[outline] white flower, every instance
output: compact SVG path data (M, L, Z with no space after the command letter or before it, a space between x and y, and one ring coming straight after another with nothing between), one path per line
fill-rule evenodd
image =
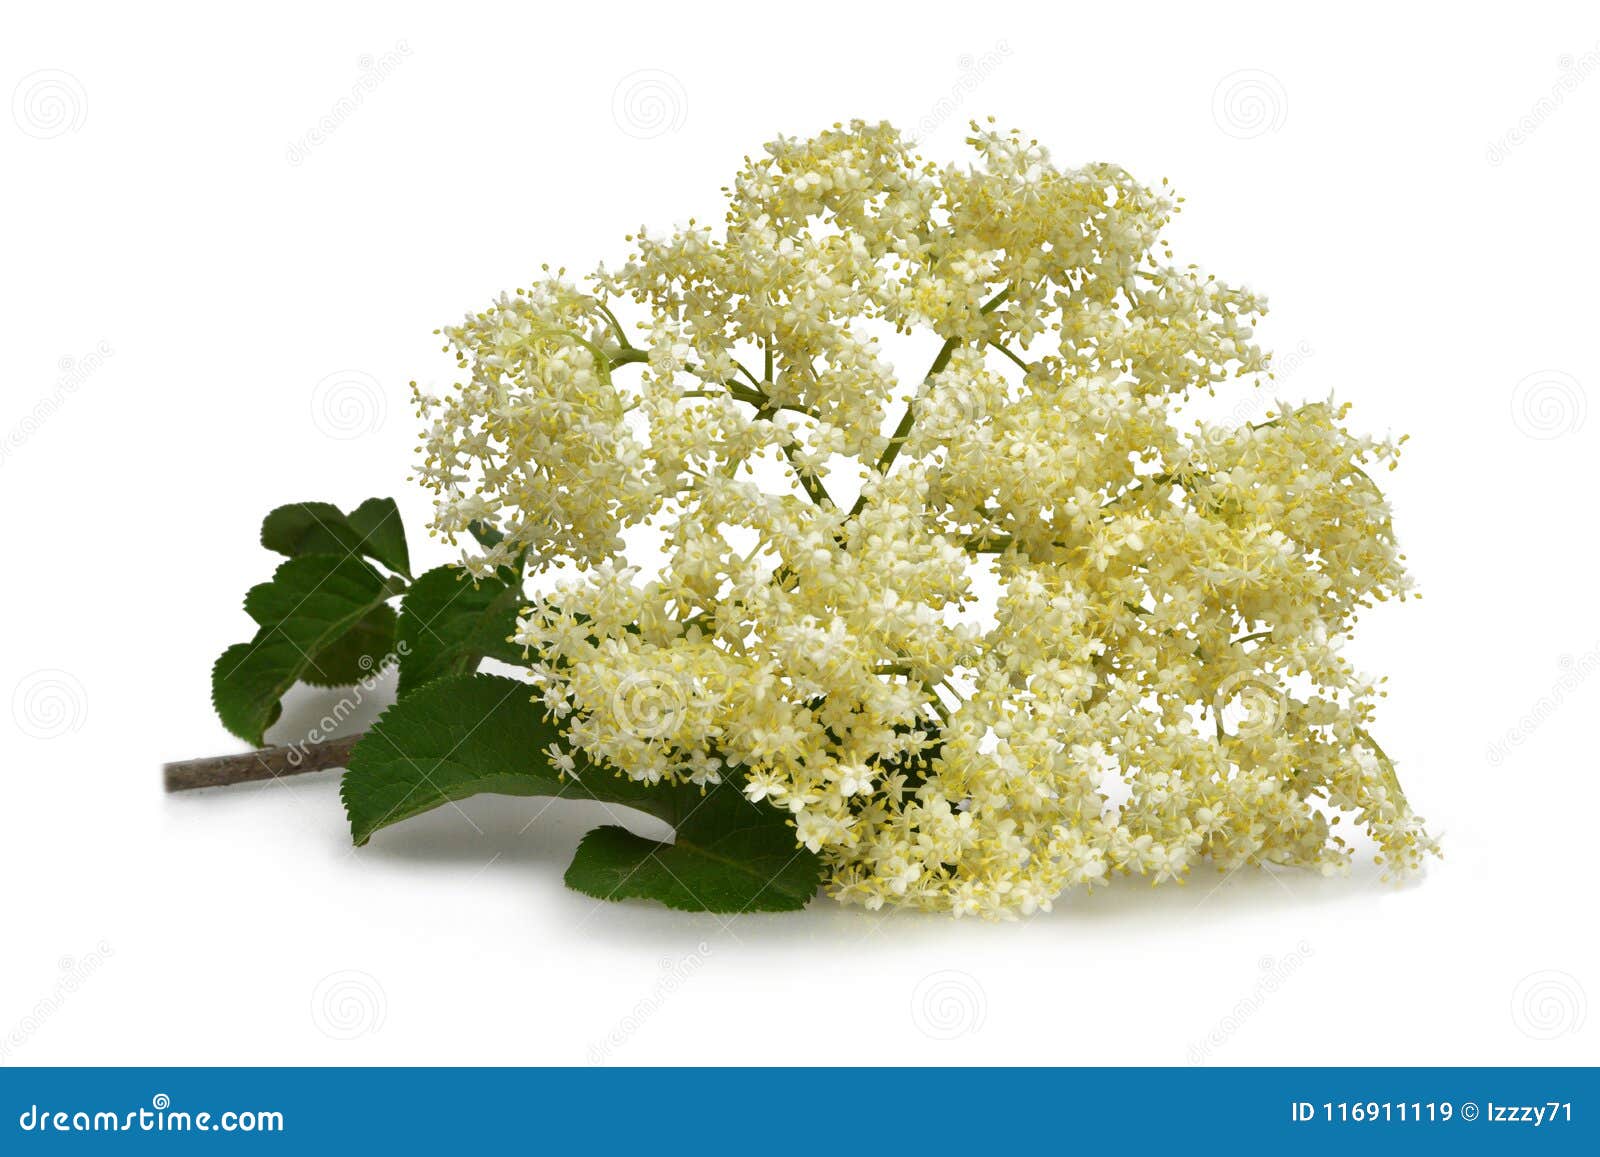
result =
M1366 729L1377 695L1338 655L1360 610L1408 590L1388 507L1372 479L1398 449L1348 431L1342 406L1323 400L1236 425L1192 423L1184 402L1267 365L1252 333L1265 299L1171 259L1161 234L1175 202L1112 164L1062 169L1025 136L973 125L974 165L933 167L889 125L850 122L808 140L776 139L734 176L719 230L694 224L663 237L636 236L626 264L594 273L588 290L548 277L443 330L463 380L452 390L416 394L425 427L418 473L436 496L434 523L478 576L521 562L541 599L519 619L514 641L531 649L540 704L573 749L550 748L551 766L572 775L576 754L643 782L735 783L749 799L792 816L797 843L822 857L840 900L999 916L1045 910L1057 893L1123 872L1180 881L1200 858L1341 870L1350 853L1328 820L1343 808L1373 835L1387 868L1409 871L1434 847ZM940 350L937 363L899 374L877 335L896 333ZM486 552L467 542L469 521L490 522L505 539ZM646 522L660 530L659 557L635 540ZM999 594L983 604L985 573Z
M555 743L552 743L544 750L551 764L560 774L577 778L575 761L572 755Z

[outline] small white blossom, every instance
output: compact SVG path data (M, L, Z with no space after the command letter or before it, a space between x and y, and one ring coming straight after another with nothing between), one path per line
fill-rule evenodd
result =
M416 392L425 427L418 473L435 494L434 524L479 576L521 561L542 598L519 618L514 642L530 648L540 703L571 745L546 752L563 775L582 757L643 782L734 783L748 799L792 817L797 844L822 857L839 899L998 917L1047 910L1055 894L1123 873L1180 882L1196 864L1289 863L1339 873L1353 854L1334 813L1343 810L1371 835L1387 868L1408 871L1435 849L1367 728L1377 693L1338 654L1362 609L1408 591L1387 503L1372 478L1399 450L1347 430L1344 406L1322 400L1230 427L1183 416L1188 400L1268 368L1253 335L1265 299L1172 260L1161 237L1176 201L1111 164L1064 168L1022 135L974 124L975 165L933 167L890 125L852 122L807 140L777 139L734 176L721 228L693 224L664 237L635 236L625 265L593 274L586 289L550 275L442 331L462 378L453 389ZM913 341L941 351L926 373L899 374ZM631 531L647 522L661 531L660 557L634 549ZM492 550L469 544L468 523L504 534ZM999 591L983 606L981 575Z

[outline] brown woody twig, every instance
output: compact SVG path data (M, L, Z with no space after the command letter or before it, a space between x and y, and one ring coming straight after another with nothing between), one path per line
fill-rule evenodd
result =
M163 767L165 790L172 792L278 778L284 776L347 766L350 754L361 734L313 743L271 747L243 753L167 763Z

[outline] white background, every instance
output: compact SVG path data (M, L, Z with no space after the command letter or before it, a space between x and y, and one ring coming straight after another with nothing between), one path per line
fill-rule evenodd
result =
M1595 196L1600 115L1600 22L1591 5L1520 4L1481 21L1467 7L1347 6L1319 17L1289 6L1010 5L660 6L283 5L248 10L29 5L10 11L0 47L0 185L5 636L0 653L0 879L7 914L0 965L3 1063L875 1063L1595 1063L1600 972L1593 908L1600 650L1593 473L1599 445ZM274 563L255 543L260 515L285 500L398 496L422 566L447 556L415 535L427 503L406 478L415 433L406 381L447 384L452 367L430 331L551 266L620 259L628 230L720 216L719 188L763 141L856 117L895 120L939 160L962 158L965 119L992 114L1035 135L1063 164L1112 159L1189 197L1171 234L1179 258L1271 294L1264 341L1281 352L1283 396L1349 398L1355 427L1413 435L1391 496L1423 599L1370 614L1352 653L1391 681L1378 732L1447 853L1417 884L1202 872L1182 889L1121 883L1018 926L866 914L819 899L807 913L724 922L645 905L601 906L562 888L559 875L589 818L572 807L488 797L414 821L351 851L333 774L170 799L160 792L160 762L239 749L210 714L207 672L220 648L250 633L239 599ZM400 63L317 143L306 137L388 52ZM272 736L290 740L319 713L301 698Z

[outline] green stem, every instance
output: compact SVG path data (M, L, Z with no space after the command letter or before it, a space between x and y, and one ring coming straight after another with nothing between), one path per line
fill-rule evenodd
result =
M760 390L764 383L755 378L741 363L735 361L735 365L737 370L742 373L755 389Z
M628 338L621 324L609 308L602 301L597 303L600 309L612 326L620 343L625 350L630 350L634 348Z
M1410 805L1399 782L1398 773L1393 761L1365 729L1357 728L1354 733L1358 741L1364 743L1371 748L1381 762L1386 773L1386 786L1394 793L1403 808L1409 812Z
M875 467L875 471L880 477L886 475L908 438L915 421L916 398L912 396L888 444ZM945 369L960 341L952 337L945 341L923 379L923 385ZM1011 291L1008 286L980 307L980 313L987 315L1005 301ZM848 518L855 518L864 508L867 500L864 492L852 507Z
M765 393L734 381L722 383L727 393L735 399L757 407L756 420L769 420L783 409L813 417L818 416L810 408L797 405L774 403ZM786 457L795 471L802 488L812 502L823 508L834 508L834 503L816 474L796 462L794 447L785 445L783 449ZM610 367L648 361L648 352L628 346L613 357L606 359ZM710 391L685 391L683 397L704 397L717 396ZM733 459L727 465L724 472L731 477L743 459ZM752 382L757 382L742 365L738 367Z
M969 553L1002 553L1012 545L1015 539L1010 535L979 535L965 540L964 547Z
M988 345L1004 355L1025 372L1030 369L1030 365L1003 344L995 341L988 341Z
M792 445L784 445L783 450L801 485L813 503L823 509L834 509L835 505L821 481L814 472L800 464L796 458L796 453Z

